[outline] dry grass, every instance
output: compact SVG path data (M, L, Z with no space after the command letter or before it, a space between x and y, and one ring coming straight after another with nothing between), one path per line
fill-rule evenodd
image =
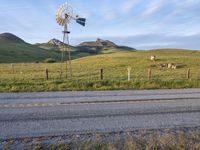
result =
M161 134L163 135L157 134L150 135L143 137L136 137L128 135L129 136L124 137L120 137L116 136L114 141L105 140L102 135L97 135L95 138L87 140L77 141L73 141L65 143L66 142L62 142L55 144L45 144L25 145L23 149L32 150L199 150L200 148L200 133L198 132L192 132L186 133L180 132L176 133L168 132L169 133ZM3 147L6 149L13 149L13 141L8 141L6 145Z

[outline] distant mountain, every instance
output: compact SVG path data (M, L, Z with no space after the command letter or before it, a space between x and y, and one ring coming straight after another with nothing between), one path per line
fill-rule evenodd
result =
M103 40L98 38L96 41L86 42L84 42L78 45L80 47L84 46L89 47L117 47L117 45L116 44L112 42L107 40Z
M77 48L82 51L92 51L96 53L106 52L104 51L112 49L114 50L114 49L118 51L120 50L124 51L122 50L137 50L135 49L130 47L124 46L119 46L116 44L108 40L103 40L98 38L96 41L84 42L78 45Z
M72 55L71 55L73 59L94 55L101 54L109 53L113 53L123 51L135 51L136 49L130 47L124 46L119 46L113 42L112 42L108 40L103 40L98 38L96 41L92 41L80 43L79 45L75 46L68 45L69 49L70 48ZM54 38L55 39L52 39L46 43L36 44L39 47L48 50L58 51L62 51L64 44L64 43L59 40Z
M60 41L61 40L56 39L52 39L50 40L46 43L40 43L34 44L37 46L44 49L51 50L60 51L63 49L64 45L68 46L67 45ZM70 45L69 46L71 49L74 49L74 47Z
M99 38L95 41L92 41L80 43L79 45L75 46L68 45L68 46L72 52L72 57L75 58L83 57L87 56L100 54L105 53L112 53L122 51L132 51L136 49L130 47L124 46L119 46L113 42L109 41L110 40L106 40L100 39ZM36 44L38 47L49 50L60 51L63 49L64 43L57 39L52 39L46 43Z
M57 60L61 59L60 58L60 52L51 51L43 49L25 42L25 41L15 35L14 35L10 33L2 33L4 34L0 34L0 63L16 63L27 62L31 62L42 61L48 58L53 58Z
M66 45L64 43L59 40L55 39L51 39L48 43L48 44L56 46L61 46Z

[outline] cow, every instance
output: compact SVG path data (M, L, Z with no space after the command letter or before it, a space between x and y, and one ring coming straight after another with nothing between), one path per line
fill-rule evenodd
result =
M156 56L154 56L152 55L150 59L152 61L156 61Z

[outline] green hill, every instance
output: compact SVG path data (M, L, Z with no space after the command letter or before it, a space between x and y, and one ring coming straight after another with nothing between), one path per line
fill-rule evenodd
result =
M60 52L50 51L43 49L31 44L27 43L18 37L12 34L8 33L2 33L4 34L0 34L0 63L14 63L27 62L31 62L42 61L48 58L53 58L57 60L59 60L60 56Z
M8 33L2 33L4 34L0 34L0 43L25 43L25 41L24 41L18 37L12 34Z

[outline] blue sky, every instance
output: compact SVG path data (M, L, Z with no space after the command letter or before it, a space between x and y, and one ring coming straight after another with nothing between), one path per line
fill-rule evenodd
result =
M71 33L70 38L71 43L75 45L82 41L93 40L100 38L111 40L117 43L117 44L131 46L138 49L142 49L165 48L169 47L174 48L179 48L200 49L200 0L68 0L73 7L75 13L87 18L87 23L86 27L80 26L73 21L70 25L70 29ZM52 38L62 39L62 27L55 22L55 15L56 9L67 0L0 0L0 33L7 32L13 33L30 43L45 42Z

